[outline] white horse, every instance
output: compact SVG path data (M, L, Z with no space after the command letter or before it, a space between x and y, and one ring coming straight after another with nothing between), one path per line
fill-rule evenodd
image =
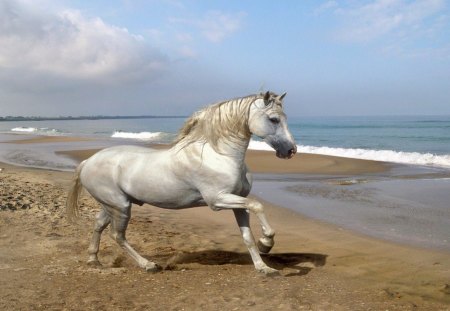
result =
M125 234L130 217L131 203L141 204L147 203L158 207L170 209L180 209L207 205L214 211L226 209L233 210L244 240L257 271L267 274L278 273L275 269L268 267L261 258L260 253L268 253L274 244L274 231L267 221L262 204L254 199L246 198L250 191L252 180L244 162L245 154L252 134L259 136L276 150L276 155L281 158L291 158L296 152L296 144L288 129L282 105L284 94L279 96L271 92L226 101L209 106L193 114L184 124L174 145L169 150L156 150L149 148L134 146L118 146L102 150L80 164L76 170L74 182L68 196L66 208L70 219L78 218L78 197L83 186L103 207L96 217L92 239L90 243L88 263L99 264L97 256L102 231L111 223L111 236L140 266L148 271L158 271L160 267L140 255L127 242ZM262 227L263 236L256 245L249 224L249 210L257 216Z

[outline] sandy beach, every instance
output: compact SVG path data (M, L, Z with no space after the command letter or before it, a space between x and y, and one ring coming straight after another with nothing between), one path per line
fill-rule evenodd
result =
M64 205L72 173L20 167L0 163L0 309L5 310L285 310L450 310L450 253L412 247L370 238L339 227L305 217L291 210L264 202L269 221L277 231L275 248L264 258L269 265L281 270L281 276L270 278L256 274L231 211L214 212L205 207L179 211L164 210L147 205L133 207L131 220L127 233L129 242L146 257L153 259L165 269L157 274L146 273L134 264L107 234L103 235L99 257L104 267L90 267L85 264L94 216L100 207L87 193L81 199L81 224L70 225L65 218ZM275 159L273 152L248 151L247 164L252 171L262 173L328 174L361 176L390 170L387 163L314 155L301 154L288 161ZM74 150L59 152L79 161L91 155L96 150ZM260 237L260 228L253 222L253 231L256 237ZM40 143L39 138L24 143Z

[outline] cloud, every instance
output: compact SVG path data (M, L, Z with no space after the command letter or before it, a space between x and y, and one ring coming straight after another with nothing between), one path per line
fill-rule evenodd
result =
M337 1L331 0L333 1L328 1L323 3L317 7L314 11L315 15L319 15L324 12L334 8L338 7L338 5Z
M445 0L375 0L373 1L327 1L318 6L314 11L316 18L327 18L334 26L332 37L339 42L343 43L360 44L372 47L386 55L405 58L421 58L432 57L438 59L450 59L448 33L450 16Z
M178 51L179 55L184 58L189 58L193 59L198 57L198 54L196 50L195 50L191 47L187 45L184 45L180 47Z
M226 13L219 11L209 11L201 18L190 19L180 18L172 18L169 20L173 23L183 24L185 25L192 26L198 30L202 35L205 38L209 41L214 43L218 43L222 41L227 37L239 30L242 26L243 18L247 15L243 12L230 13Z
M366 42L389 36L393 36L404 39L415 37L430 30L442 17L442 12L445 7L445 0L424 0L418 1L390 0L377 0L367 3L350 6L340 6L334 10L334 14L342 21L342 25L337 33L337 38L344 41L357 42Z
M41 115L138 114L187 114L194 106L208 102L221 94L228 93L230 88L243 88L242 83L237 85L207 68L199 68L201 57L197 51L201 43L199 39L219 42L241 28L241 14L207 13L204 18L176 24L163 22L142 30L142 36L135 34L124 28L113 25L98 17L88 16L83 12L65 7L65 2L46 0L0 0L0 115Z
M114 83L156 78L163 73L168 63L166 57L160 52L150 47L141 36L132 34L126 29L107 24L101 18L88 18L84 16L77 10L65 10L53 13L40 11L37 4L26 3L19 1L4 0L0 4L0 69L9 72L20 72L31 79L33 77L38 80L42 77L49 78L56 80L61 79L107 83Z
M209 41L216 43L222 41L226 37L239 30L242 24L242 20L245 14L241 12L232 15L223 13L217 11L213 11L208 13L202 21L200 21L199 26L203 34Z

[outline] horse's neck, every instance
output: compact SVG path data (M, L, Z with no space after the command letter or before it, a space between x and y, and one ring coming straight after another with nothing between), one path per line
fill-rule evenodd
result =
M217 145L216 151L220 154L228 156L234 159L238 162L243 162L245 158L245 154L247 150L249 144L250 138L241 138L234 137L230 138L224 138L220 139Z
M249 111L249 107L252 103L252 98L247 98L214 105L199 112L183 130L182 138L178 140L174 150L181 150L188 147L192 144L194 148L207 144L215 153L232 158L234 162L240 164L244 162L245 154L250 141L251 135L248 125ZM237 120L237 123L230 123L229 120ZM196 144L198 141L200 145ZM242 100L245 100L243 104Z
M249 103L242 105L237 106L240 108L233 110L234 115L231 116L231 118L241 118L241 126L234 131L227 134L229 135L220 138L217 144L217 150L218 148L220 153L228 154L233 157L242 161L244 160L246 151L248 147L250 141L251 135L250 131L248 127L249 109ZM236 104L231 102L227 105L234 105ZM243 115L246 118L242 118Z
M218 155L227 157L233 159L234 162L238 163L244 161L246 152L250 141L250 137L246 138L230 137L223 137L217 141L214 145L209 142L202 140L187 142L182 140L174 145L171 148L177 155L180 151L184 154L189 154L189 158L194 155L198 155L201 159L209 155L215 156L214 157ZM206 149L208 152L205 153Z

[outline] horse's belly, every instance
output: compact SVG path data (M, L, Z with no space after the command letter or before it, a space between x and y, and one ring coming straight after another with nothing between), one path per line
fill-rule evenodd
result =
M157 176L148 174L139 179L134 179L134 182L123 186L122 188L126 194L140 202L145 203L164 208L181 208L190 207L203 202L203 198L199 190L184 182L175 178L169 178L168 174L160 174Z
M163 195L160 193L152 195L150 190L149 193L141 198L142 199L136 198L141 202L150 204L158 207L170 209L179 209L206 205L206 204L199 192L192 191L188 193L184 191L173 191L169 194Z

